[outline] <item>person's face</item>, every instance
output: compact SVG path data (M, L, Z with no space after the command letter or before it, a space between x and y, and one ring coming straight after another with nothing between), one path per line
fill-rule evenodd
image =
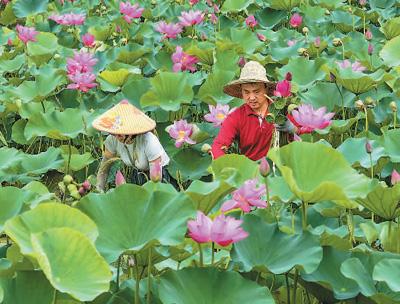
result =
M258 111L264 108L264 106L268 105L268 100L266 96L267 92L266 87L264 83L250 83L246 84L242 84L241 87L243 99L247 105L248 104L254 111Z
M135 135L114 135L117 139L119 141L122 143L127 144L131 144L133 141L135 137Z

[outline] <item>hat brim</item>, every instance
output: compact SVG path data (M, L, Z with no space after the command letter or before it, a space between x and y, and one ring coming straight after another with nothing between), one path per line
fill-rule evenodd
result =
M224 86L223 91L224 93L237 98L243 98L242 93L241 86L242 84L251 83L266 83L267 93L268 96L272 96L274 91L276 87L276 83L274 82L265 81L261 81L258 79L250 79L240 80L240 79L231 82Z

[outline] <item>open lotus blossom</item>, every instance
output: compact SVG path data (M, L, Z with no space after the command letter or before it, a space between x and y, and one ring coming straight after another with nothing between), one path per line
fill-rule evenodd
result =
M299 135L312 132L316 129L323 129L331 124L331 120L335 113L331 112L326 114L326 107L322 107L316 110L309 104L301 104L297 109L292 111L292 113L287 115L288 119L294 124L297 129L297 134Z
M155 26L155 30L159 32L164 35L163 39L170 38L176 38L178 34L182 32L183 29L182 28L180 24L170 23L166 23L165 21L161 21Z
M191 26L202 23L203 19L204 19L204 15L201 11L197 10L195 11L191 10L187 12L183 11L179 17L177 18L180 20L180 24L185 27L190 26Z
M249 234L241 227L243 220L238 220L232 217L222 214L214 219L211 229L211 240L221 246L227 246L231 244L239 241L246 238Z
M88 48L91 48L95 46L95 38L92 34L88 33L85 34L81 36L83 37L81 37L83 45Z
M282 81L277 82L276 87L276 88L273 93L275 95L273 96L282 97L287 97L291 96L291 82L292 77L291 73L287 73L284 80Z
M29 43L27 41L36 42L36 36L38 33L35 29L34 27L27 27L17 24L16 27L18 38L25 44Z
M150 179L154 182L158 182L162 180L162 170L161 159L159 158L153 162L150 163Z
M132 21L132 19L140 18L141 17L144 10L144 8L140 8L139 5L140 4L135 3L137 4L131 5L128 1L126 2L120 2L120 7L119 5L120 13L124 15L123 17L127 23L131 23Z
M69 89L76 89L83 92L87 92L92 88L98 86L95 82L96 77L93 73L87 72L89 73L83 73L69 74L68 77L73 83L69 84L67 87Z
M189 220L187 224L189 232L189 236L195 241L198 243L206 243L211 241L211 234L212 220L208 217L202 212L201 211L197 211L197 216L195 220Z
M173 65L173 70L174 72L185 71L187 70L195 73L196 69L195 65L198 61L198 59L194 56L189 55L183 51L182 47L177 45L176 50L172 55L171 58L174 64Z
M342 61L337 61L338 66L344 69L352 67L351 68L352 70L357 72L357 71L361 72L367 69L358 61L354 61L356 62L352 63L347 59Z
M227 105L217 104L215 108L213 105L209 105L209 107L210 113L204 115L205 120L209 122L213 123L214 127L219 127L225 119L227 115L235 110L236 108L229 109L229 105Z
M257 188L257 179L252 179L246 181L239 189L235 190L232 194L232 199L227 201L222 205L221 210L223 212L238 208L242 209L246 213L251 211L251 207L266 208L268 203L260 197L266 194L266 188L264 184Z
M296 13L292 15L289 22L291 26L295 28L299 27L302 23L302 16L297 13Z
M115 178L115 182L116 186L119 186L126 183L124 176L120 170L119 169L116 173Z
M189 4L192 6L198 3L200 1L198 0L189 0Z
M67 58L67 70L68 74L70 74L92 72L93 68L93 67L97 62L98 61L94 56L94 55L90 53L83 50L82 50L79 52L74 51L74 55L73 58Z
M391 175L391 183L393 186L398 183L400 183L400 175L394 168Z
M255 18L254 15L249 15L245 20L246 25L250 28L253 29L258 23Z
M68 14L58 15L52 15L48 18L54 21L58 24L65 25L82 25L85 21L85 14L80 14L70 13L66 13Z
M171 137L175 139L175 147L180 148L185 142L189 144L195 144L196 142L190 138L193 132L193 125L186 122L188 121L185 120L181 120L177 121L174 121L174 124L170 126L168 132Z
M297 41L295 40L288 40L287 43L288 46L290 47L296 44Z

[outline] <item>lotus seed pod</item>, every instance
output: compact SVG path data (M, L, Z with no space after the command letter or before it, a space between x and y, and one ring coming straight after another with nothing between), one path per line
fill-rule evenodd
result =
M355 107L360 110L363 110L365 105L364 104L362 100L357 100L355 103Z
M63 179L63 182L67 185L69 185L71 182L72 184L73 178L71 175L65 175Z
M66 189L65 184L63 182L59 182L58 185L59 188L62 193L65 193Z
M339 38L334 38L332 42L333 44L333 45L337 47L337 46L341 46L343 44L341 39Z
M325 15L331 15L331 13L327 8L325 11Z
M211 150L211 146L208 144L203 144L201 148L201 150L203 153L207 153Z
M106 10L107 8L107 7L103 5L104 6L101 6L102 11L103 10Z
M369 96L365 99L365 104L370 106L374 106L375 104L375 102L373 98Z
M67 188L70 193L76 191L78 191L77 187L75 187L77 186L73 184L69 184L67 187Z
M395 101L391 101L389 105L392 111L393 112L397 112L397 105Z
M81 197L81 196L77 190L73 191L70 193L71 197L75 198L76 199L80 199Z
M304 34L308 34L309 30L308 27L303 27L302 31Z
M297 51L300 56L304 56L307 55L307 49L303 48L299 48Z
M57 53L55 54L54 54L53 58L56 59L58 59L62 57Z

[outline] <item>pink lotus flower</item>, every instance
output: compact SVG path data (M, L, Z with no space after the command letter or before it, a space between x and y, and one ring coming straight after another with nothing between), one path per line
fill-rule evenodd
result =
M270 171L270 166L266 158L264 157L263 157L260 162L259 168L260 174L264 177L268 176L268 175Z
M266 194L266 188L264 184L257 188L257 179L252 179L246 181L239 189L235 190L232 194L232 199L227 201L222 205L221 209L222 213L233 209L238 208L242 209L246 213L251 211L251 207L253 206L261 208L267 208L267 203L260 197Z
M161 159L159 158L153 162L150 163L150 179L154 182L158 182L162 180L162 170Z
M184 52L183 51L181 46L177 46L176 49L175 53L172 54L171 58L174 64L173 65L173 70L174 72L185 71L187 70L195 73L196 69L195 65L198 61L197 57L191 56Z
M317 48L319 48L321 43L321 41L320 36L319 36L315 38L314 42L314 46Z
M365 33L365 37L367 40L371 40L373 37L373 35L371 31L369 30L368 29Z
M239 59L238 64L241 68L246 64L246 60L245 59L242 55Z
M254 15L249 15L245 20L246 25L252 29L258 24L258 23L255 18Z
M220 12L220 9L218 5L214 3L213 5L214 13L216 13L216 14Z
M218 20L218 18L215 13L212 13L210 17L210 21L214 24L217 24Z
M391 175L391 183L393 186L398 183L400 183L400 175L394 168Z
M90 48L94 47L95 45L95 37L89 33L85 33L87 34L82 35L82 42L85 47Z
M186 122L188 121L185 120L181 120L177 121L174 121L174 124L170 126L168 132L171 137L175 139L175 147L180 148L185 142L189 144L195 144L196 142L191 139L190 136L192 135L193 131L193 125Z
M242 220L236 220L235 218L227 216L221 214L215 219L212 225L211 230L211 240L221 246L227 246L231 244L239 241L246 238L249 234L241 228Z
M266 36L260 33L257 33L257 36L259 40L264 42L265 40L266 42Z
M299 27L302 23L302 16L297 13L296 13L292 15L289 22L291 26L295 28Z
M204 16L204 14L200 11L198 10L194 11L192 10L188 12L184 12L184 10L178 18L180 20L180 24L185 27L190 26L196 25L202 23Z
M189 220L187 224L189 232L189 236L195 241L198 243L206 243L211 241L211 236L212 220L208 217L202 212L201 211L197 211L197 215L196 220Z
M10 38L8 38L7 43L8 46L12 46L13 44L12 39Z
M351 63L348 59L341 61L337 61L338 66L344 69L351 67L353 71L357 71L361 72L367 69L363 66L360 62L356 61L352 64Z
M288 46L290 47L296 44L297 41L295 40L288 40L287 43Z
M91 188L91 185L89 181L87 180L85 180L82 184L83 189L88 190L92 189Z
M200 1L198 0L189 0L189 4L192 6L198 3Z
M322 107L316 110L309 104L301 104L297 109L292 111L292 113L287 115L288 119L297 127L297 134L301 134L310 133L316 129L323 129L331 124L331 119L336 114L332 112L330 113L326 113L326 107Z
M115 185L118 186L119 186L126 183L125 179L121 171L119 169L116 173L115 178Z
M92 88L98 86L95 82L96 77L93 73L87 72L89 73L80 73L70 74L68 75L69 79L73 82L66 87L69 89L75 89L83 92L87 92Z
M169 24L164 21L161 21L156 25L155 30L157 31L164 35L163 39L168 38L176 38L178 34L182 32L183 29L182 28L180 24L170 23Z
M359 0L359 4L362 6L365 6L367 2L367 0Z
M229 110L229 105L225 105L217 104L215 108L213 105L209 105L209 107L210 113L204 115L205 120L212 123L214 127L219 127L225 119L227 115L236 109L236 108Z
M18 38L25 44L26 44L30 41L32 42L36 42L36 36L38 33L35 29L34 27L27 27L17 24L16 27Z
M141 17L144 10L144 8L140 8L138 4L131 5L128 1L126 2L120 2L120 7L119 5L120 11L120 13L124 15L123 19L124 18L126 22L130 24L132 21L132 19L140 18Z
M276 90L273 91L274 96L281 97L285 98L291 96L291 82L286 79L285 80L277 82L276 86Z
M372 55L374 50L374 48L372 44L370 43L369 43L368 47L368 51L367 49L369 55Z
M53 15L48 18L54 21L58 24L65 25L81 25L84 23L85 19L85 14L81 14L69 13L68 14L60 15Z
M67 58L67 70L68 74L70 74L92 72L93 68L93 67L97 62L98 61L94 56L94 55L90 53L83 50L82 50L79 52L74 51L74 57L72 58Z

